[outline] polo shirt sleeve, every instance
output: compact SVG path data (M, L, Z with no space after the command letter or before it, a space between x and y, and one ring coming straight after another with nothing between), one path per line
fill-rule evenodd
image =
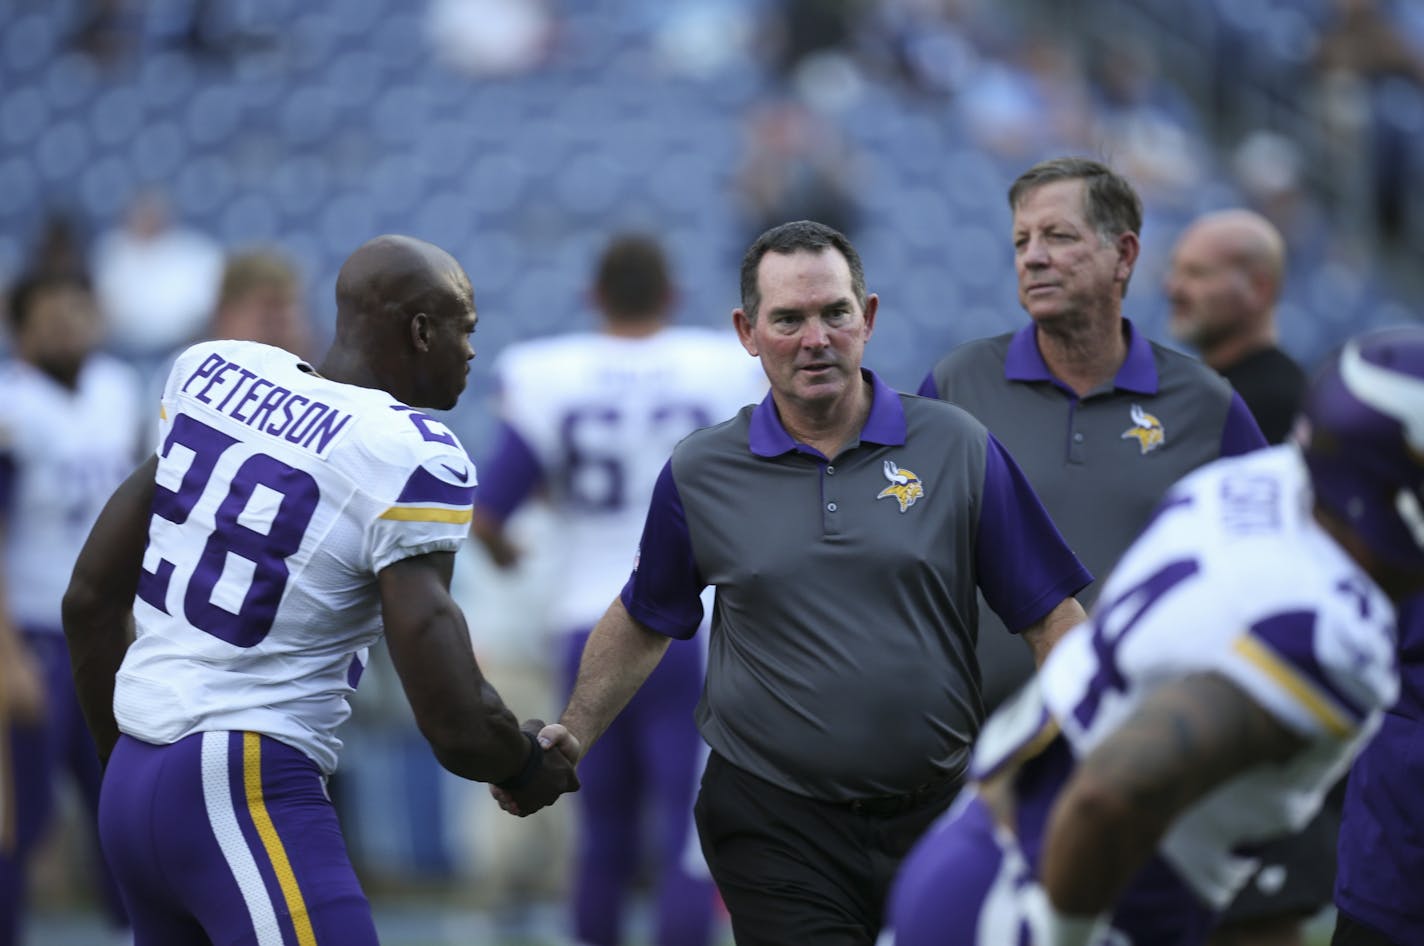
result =
M926 375L926 376L916 392L917 395L928 398L939 399L939 393L937 384L935 380L933 370Z
M997 613L1009 630L1016 634L1046 616L1057 604L1090 584L1093 578L1067 545L1020 468L992 434L987 434L985 469L975 554L979 587L991 608Z
M503 523L523 503L528 499L543 482L544 471L533 450L523 436L506 421L499 424L495 451L490 461L480 466L481 480L477 494L476 507Z
M1268 445L1266 440L1259 426L1239 393L1233 392L1221 438L1220 455L1224 457L1245 454Z
M650 629L673 638L688 639L695 634L704 614L700 595L706 584L696 565L686 516L669 461L664 466L655 485L633 572L621 592L621 599L632 618Z

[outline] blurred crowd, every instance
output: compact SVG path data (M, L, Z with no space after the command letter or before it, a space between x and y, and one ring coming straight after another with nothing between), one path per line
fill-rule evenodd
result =
M176 349L203 336L261 339L306 355L321 350L332 328L334 268L358 243L381 231L407 232L444 245L469 269L481 317L471 395L449 420L474 455L483 455L490 429L488 366L505 344L591 324L583 292L591 257L609 233L635 226L661 235L684 275L681 321L727 327L739 250L763 228L790 219L820 219L855 238L883 298L879 341L867 364L906 390L930 368L924 353L1019 325L1004 191L1019 169L1063 152L1102 157L1134 183L1146 204L1142 262L1125 310L1147 336L1169 343L1164 283L1171 244L1195 215L1227 206L1255 209L1284 234L1288 264L1279 311L1281 346L1308 367L1355 329L1416 318L1424 290L1417 259L1424 219L1424 5L1386 0L1208 0L1187 6L1167 0L1009 0L611 0L591 6L559 0L244 0L18 0L0 6L0 287L42 274L88 282L105 326L105 347L135 365L155 392ZM543 858L565 844L567 810L552 815L536 837L489 842L494 809L482 789L440 774L379 663L359 692L335 795L346 810L354 855L378 885L480 877L482 897L511 904L558 893L564 880ZM549 567L535 555L510 580L471 547L456 583L481 657L495 682L543 661ZM548 547L537 507L510 524L530 548ZM548 683L540 708L555 716L557 695Z

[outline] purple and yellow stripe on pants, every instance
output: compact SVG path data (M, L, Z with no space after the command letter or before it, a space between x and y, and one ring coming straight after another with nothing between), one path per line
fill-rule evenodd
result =
M309 913L282 839L274 826L263 795L261 763L262 739L255 733L210 732L203 734L202 753L204 799L212 829L250 914L259 946L283 946L292 940L284 938L266 878L275 878L297 946L317 946ZM234 765L232 744L237 743L241 754ZM255 832L261 846L255 851L249 836Z
M272 738L248 732L216 731L196 734L165 747L123 737L106 773L101 813L101 834L105 851L121 881L140 945L166 946L191 941L196 926L215 942L242 941L261 946L324 946L377 943L368 904L351 867L342 835L317 766L300 751Z

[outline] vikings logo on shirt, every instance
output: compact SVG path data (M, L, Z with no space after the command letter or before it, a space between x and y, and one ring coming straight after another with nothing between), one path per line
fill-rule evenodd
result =
M885 460L882 471L890 484L877 495L877 499L892 497L898 500L901 513L905 511L925 494L920 478L910 470L899 468L892 460Z
M1141 454L1146 454L1165 444L1165 432L1162 424L1155 416L1144 411L1140 405L1134 403L1131 407L1132 426L1121 434L1121 439L1137 439Z

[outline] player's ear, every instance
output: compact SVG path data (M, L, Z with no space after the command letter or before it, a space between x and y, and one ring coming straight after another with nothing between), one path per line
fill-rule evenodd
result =
M433 326L430 318L425 312L418 312L411 317L409 326L411 341L416 351L423 352L429 351L431 346L431 334Z

